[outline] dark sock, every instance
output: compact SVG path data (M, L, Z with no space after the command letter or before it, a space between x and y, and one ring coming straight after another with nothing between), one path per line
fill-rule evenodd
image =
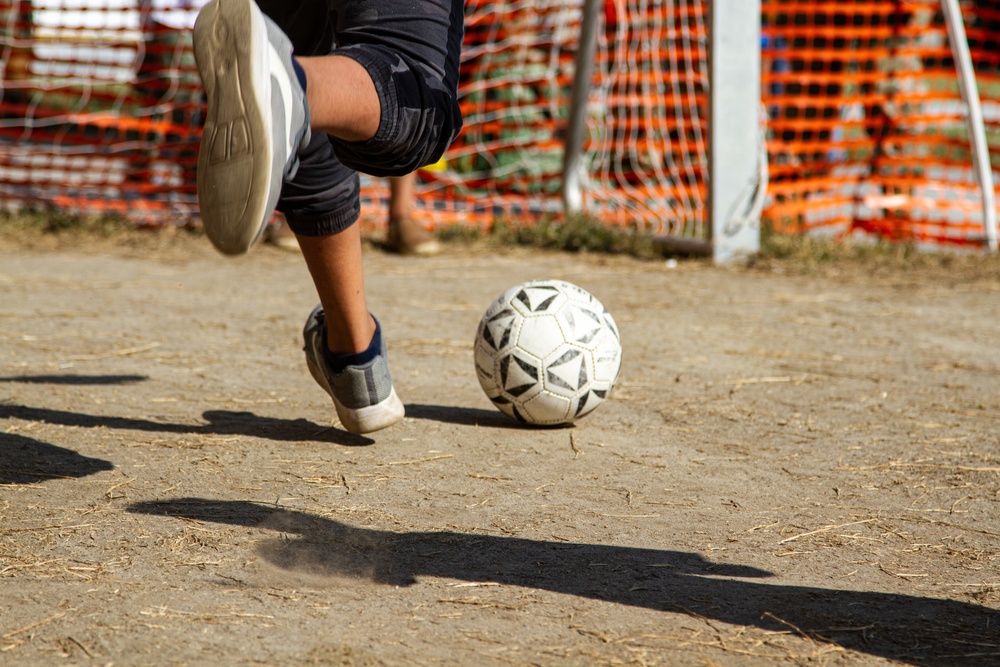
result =
M361 366L373 360L380 354L381 348L381 334L380 325L376 319L376 329L371 341L367 349L361 352L344 354L332 352L324 344L324 352L325 360L330 370L335 373L339 373L349 366Z
M293 54L292 59L292 66L304 94L306 92L307 84L307 77L297 58Z

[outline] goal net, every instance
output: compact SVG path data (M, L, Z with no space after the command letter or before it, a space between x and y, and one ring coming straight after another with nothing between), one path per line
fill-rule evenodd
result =
M699 0L650 1L636 0L604 0L591 91L586 103L582 177L586 211L608 223L659 234L703 236L706 217L707 4ZM467 128L446 157L442 170L427 178L425 191L443 194L446 199L463 202L465 219L488 224L496 214L516 221L560 213L565 132L571 104L571 89L581 30L582 2L570 0L518 0L503 2L471 0L467 3L467 29L460 92Z
M769 182L762 220L782 233L869 234L930 244L980 244L983 236L981 194L974 174L967 117L938 0L762 0L762 84ZM143 224L197 223L193 174L203 113L183 11L148 12L140 0L0 0L0 204L55 206L84 211L118 211ZM586 211L607 224L659 235L705 239L708 233L707 188L708 181L709 3L705 0L604 0L586 117L581 180ZM466 128L441 162L418 172L417 217L429 225L460 224L485 227L500 219L527 224L560 214L564 145L582 17L582 0L468 0L460 93ZM1000 160L1000 7L987 0L961 2L994 166ZM363 222L372 227L383 225L388 187L383 179L363 179ZM732 114L757 113L757 109L732 109Z

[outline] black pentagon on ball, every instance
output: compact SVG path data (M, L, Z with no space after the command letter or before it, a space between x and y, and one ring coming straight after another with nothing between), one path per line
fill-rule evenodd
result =
M553 294L545 298L542 302L535 306L532 306L530 297L526 289L521 289L515 298L523 303L528 309L531 312L537 313L546 311L548 308L559 295L559 289L554 286L532 286L530 289L534 291L549 292Z
M513 317L515 314L513 310L509 308L505 308L490 318L483 326L482 339L490 346L494 349L498 350L506 346L509 341L514 320ZM499 343L494 339L493 329L489 326L506 317L511 318L506 327L502 330Z
M524 394L536 385L539 378L538 368L529 362L521 359L511 353L503 357L500 361L499 367L500 371L501 388L508 394L515 397ZM512 359L517 368L525 374L530 381L511 386L507 384L513 380L511 365Z
M546 382L559 387L572 391L578 390L588 382L587 367L585 363L580 365L579 374L577 380L577 385L573 386L553 372L554 368L564 365L577 360L584 353L580 350L574 348L567 351L557 359L550 363L546 369Z

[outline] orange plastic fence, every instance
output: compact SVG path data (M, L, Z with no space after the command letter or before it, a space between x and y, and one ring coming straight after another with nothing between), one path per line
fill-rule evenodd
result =
M770 183L764 219L782 232L869 233L932 244L979 244L983 235L980 199L955 71L938 0L763 0L763 105L767 112ZM191 14L149 11L147 0L128 6L108 0L0 0L0 205L53 205L88 211L118 210L141 224L197 224L194 166L203 109L187 31L181 29ZM584 180L587 208L608 223L657 233L702 238L706 236L708 4L705 0L606 0L588 115ZM428 223L487 225L498 217L526 221L559 214L563 139L580 24L580 0L553 2L468 0L460 93L466 128L441 163L420 171L417 203ZM988 0L963 0L962 5L988 127L993 165L1000 162L1000 5ZM363 179L365 224L380 225L384 217L385 181Z
M197 216L194 174L202 111L200 85L194 70L189 34L175 27L189 24L191 11L151 11L149 2L136 3L132 9L108 9L109 2L68 3L57 0L0 0L0 55L3 61L3 89L0 95L0 203L51 205L89 212L118 211L141 223L187 222Z
M870 0L855 2L765 0L763 16L763 89L769 129L768 145L771 200L764 216L778 229L785 232L866 233L929 244L980 245L984 239L981 191L975 179L969 135L945 25L938 0ZM978 0L961 3L987 124L993 165L1000 163L1000 6L995 1Z

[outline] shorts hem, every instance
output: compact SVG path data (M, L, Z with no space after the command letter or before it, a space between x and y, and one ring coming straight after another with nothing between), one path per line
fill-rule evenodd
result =
M360 218L360 203L347 210L317 216L305 214L284 213L289 228L297 235L308 237L320 237L339 233L351 227Z

